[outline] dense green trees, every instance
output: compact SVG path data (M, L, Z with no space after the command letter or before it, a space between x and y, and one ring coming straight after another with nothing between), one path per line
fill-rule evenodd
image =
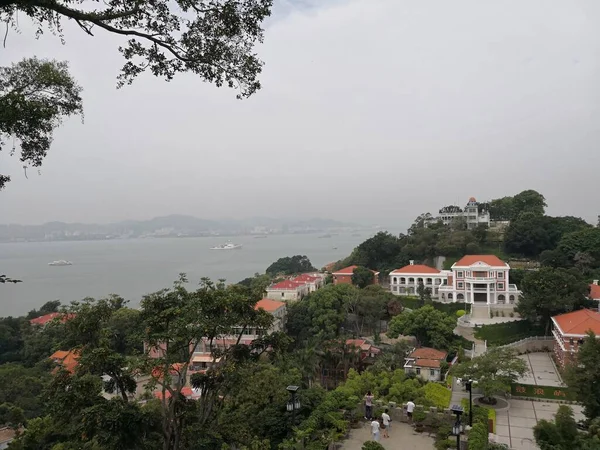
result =
M577 364L570 365L566 373L566 380L570 388L575 394L578 400L584 407L584 413L588 419L600 418L600 372L598 369L600 366L600 341L591 331L577 351Z
M523 213L530 213L536 216L543 216L547 205L543 195L534 190L526 190L512 197L508 196L480 204L480 208L489 211L492 220L511 221L518 219Z
M537 444L541 450L569 450L574 448L584 450L596 450L600 449L600 434L598 431L600 423L596 421L591 424L588 434L579 432L572 410L568 405L560 405L553 422L543 419L539 420L537 424L534 428L534 435Z
M465 378L470 378L478 382L477 388L481 389L485 400L489 403L493 403L493 396L497 394L503 394L510 392L511 384L515 382L527 372L528 368L524 361L518 357L516 353L511 349L496 347L490 349L482 355L455 366L452 370L452 375L456 377Z
M396 338L400 335L409 336L414 336L421 346L428 346L439 349L449 349L454 338L453 330L456 326L456 318L435 309L433 306L427 305L423 307L412 311L405 311L391 319L387 335L391 338Z
M531 271L526 273L520 286L523 292L523 296L520 300L517 308L522 317L526 318L533 322L540 322L545 328L548 335L552 316L573 310L589 294L589 288L587 284L576 271L566 269L542 267L539 271Z
M374 273L369 269L362 266L358 266L353 270L352 279L352 284L360 288L364 288L374 283L375 279Z
M284 257L279 259L273 263L266 269L266 273L271 276L284 275L292 275L296 274L316 271L317 269L313 267L307 256L303 255L295 255L291 257Z

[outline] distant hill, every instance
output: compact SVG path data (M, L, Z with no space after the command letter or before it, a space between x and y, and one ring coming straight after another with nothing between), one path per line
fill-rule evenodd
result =
M105 224L95 224L51 222L40 225L24 225L16 224L0 225L0 242L17 241L72 240L107 239L119 238L189 236L199 236L228 234L232 235L262 233L276 234L289 232L296 233L351 229L363 229L359 225L328 219L314 218L306 220L289 220L260 217L244 219L227 219L215 220L203 219L187 215L170 215L157 217L147 220L131 220Z

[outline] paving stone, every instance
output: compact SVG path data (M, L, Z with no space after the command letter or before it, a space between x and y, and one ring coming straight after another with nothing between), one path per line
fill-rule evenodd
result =
M518 418L526 418L535 419L536 417L535 410L534 412L533 408L529 409L521 408L511 408L509 411L510 423L516 423L518 420Z

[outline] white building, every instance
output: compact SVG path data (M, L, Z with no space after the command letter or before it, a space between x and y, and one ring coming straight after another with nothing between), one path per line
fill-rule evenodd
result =
M276 283L270 286L266 290L267 294L266 297L270 299L284 301L298 301L308 294L317 290L324 286L325 282L325 274L317 273L309 273L299 275L293 278Z
M441 351L431 348L424 347L420 348L415 348L405 359L404 369L406 373L414 373L419 377L427 381L442 381L442 376L443 364L446 360L447 356L446 352Z
M521 294L516 285L510 284L509 279L510 266L494 255L467 255L452 265L452 275L448 276L446 283L439 287L439 299L444 302L461 302L492 305L513 304L517 303Z
M440 221L445 225L449 225L454 221L458 219L465 219L468 229L476 228L480 224L484 224L490 227L490 216L489 211L481 210L475 198L471 197L464 209L457 207L451 210L444 208L439 211L439 216L433 217L426 222L425 221L425 226Z
M390 291L396 295L418 295L417 287L421 284L430 289L432 298L439 298L439 287L446 282L451 271L441 271L435 268L426 265L414 264L414 261L410 261L410 264L399 269L393 271L389 273L390 287Z

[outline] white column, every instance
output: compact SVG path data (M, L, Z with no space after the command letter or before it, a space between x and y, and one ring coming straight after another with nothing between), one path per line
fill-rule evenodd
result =
M488 283L486 283L487 295L487 304L488 304L492 303L490 301L490 284Z
M470 283L471 302L472 303L474 304L474 290L473 283Z

